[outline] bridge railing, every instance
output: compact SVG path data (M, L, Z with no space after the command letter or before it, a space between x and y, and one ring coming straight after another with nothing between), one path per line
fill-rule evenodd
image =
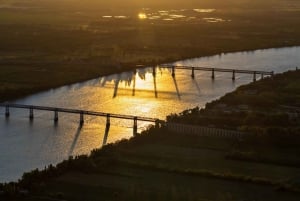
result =
M140 121L153 122L161 121L161 120L154 118L137 116L129 115L117 114L100 112L84 110L74 109L65 108L53 107L44 106L28 105L16 104L12 104L0 103L0 107L11 108L29 109L36 110L47 111L51 111L56 112L54 111L65 113L82 114L92 116L98 116L105 117L108 115L112 118L126 119L131 120L135 119L135 118Z
M270 71L252 70L236 69L218 68L209 67L193 66L178 65L162 64L164 65L159 65L159 67L168 68L172 69L172 75L174 78L175 74L175 69L180 69L189 70L193 71L191 75L193 79L195 76L195 71L208 71L212 72L212 75L211 76L213 80L215 77L215 72L231 72L232 74L232 79L235 80L235 77L236 73L245 74L252 74L253 76L253 81L256 81L256 75L261 75L261 76L263 80L264 76L272 76L274 75L274 71Z
M168 122L166 125L168 131L169 131L180 134L186 135L205 136L215 137L234 138L242 138L250 134L240 131L235 130L231 130L218 128L207 127L203 126L191 125L175 123Z
M154 118L138 116L119 114L108 113L92 111L75 109L64 108L54 107L43 106L29 105L16 104L4 103L0 103L0 107L6 108L5 109L5 116L8 118L10 115L10 108L28 109L29 111L29 117L31 120L35 117L33 111L36 110L46 111L50 111L54 112L54 121L57 122L58 120L58 113L66 113L79 114L80 116L80 125L82 126L84 122L84 115L93 116L106 117L106 132L107 134L110 127L110 118L124 119L129 120L133 120L134 124L133 125L133 135L137 135L137 122L140 121L155 123L155 127L159 127L164 124L164 121L156 118Z

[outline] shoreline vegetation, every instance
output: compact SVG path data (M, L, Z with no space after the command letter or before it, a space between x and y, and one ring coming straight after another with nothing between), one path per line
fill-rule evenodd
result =
M215 127L223 127L246 131L252 134L236 138L208 137L193 135L186 133L178 134L170 132L166 127L157 128L151 127L140 134L130 139L125 139L92 151L90 155L71 157L55 166L51 165L42 170L37 170L27 173L16 183L0 184L0 196L8 200L31 200L35 201L52 200L98 200L99 196L106 200L138 200L142 197L149 200L196 200L200 199L209 200L238 200L246 198L250 200L300 200L300 186L298 178L300 177L300 159L298 154L300 145L300 91L299 87L300 70L284 72L240 87L233 92L229 93L217 100L207 103L205 109L194 108L168 116L167 121L187 124L198 125L202 123Z
M217 1L201 1L187 0L184 4L174 3L170 6L167 1L158 2L146 1L141 6L141 2L131 1L125 7L115 6L119 0L110 2L92 1L84 5L77 0L67 1L42 1L30 0L25 2L17 0L11 0L0 3L0 23L1 27L0 36L0 102L12 100L31 94L65 85L87 80L110 74L133 70L141 65L148 66L185 59L241 51L250 51L259 49L300 46L300 14L299 10L300 2L289 0L271 0L264 2L247 0L241 4L239 0L229 0L224 3ZM140 13L145 14L145 19L138 18Z

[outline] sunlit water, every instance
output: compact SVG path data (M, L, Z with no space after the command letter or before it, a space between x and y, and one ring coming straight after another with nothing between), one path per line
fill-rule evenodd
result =
M136 74L129 72L103 77L85 82L59 88L40 93L15 101L16 103L82 109L96 111L134 115L165 119L166 115L179 112L197 106L203 107L206 103L234 90L238 86L251 82L253 78L252 75L237 74L236 81L232 82L230 73L216 73L216 79L212 81L210 72L197 72L195 80L191 79L191 71L177 70L175 79L173 79L169 70L157 68L156 78L152 74L152 68L139 69ZM42 168L46 165L58 163L71 155L86 154L93 149L101 147L105 130L105 118L85 116L85 123L83 127L79 128L79 116L72 114L59 114L59 123L55 125L53 119L53 112L34 111L34 121L30 123L28 110L11 109L11 115L7 120L4 116L4 108L0 108L0 182L15 180L21 177L22 173L37 168ZM233 68L259 70L274 71L278 73L300 66L300 47L262 50L251 52L233 53L187 60L175 63L181 65L206 66L225 68ZM122 138L127 138L132 136L133 121L111 119L111 126L107 142L113 142ZM144 122L138 122L139 131L147 127L148 123Z
M148 20L157 22L161 21L178 22L178 21L185 22L190 21L201 22L214 23L227 22L231 22L231 20L229 19L223 19L215 16L218 16L218 14L212 15L211 14L216 12L218 10L211 8L213 9L205 9L201 8L195 9L183 9L175 10L177 9L165 10L159 10L147 8L143 8L141 13L140 11L136 16L123 16L103 15L102 18L107 20L126 19L135 19L137 18L141 20L145 20L148 21Z

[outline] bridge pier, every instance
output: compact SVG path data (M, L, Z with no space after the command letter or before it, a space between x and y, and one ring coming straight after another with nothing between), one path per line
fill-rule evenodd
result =
M103 146L107 143L108 133L109 135L110 123L110 114L107 114L106 121L106 125L105 132L103 140L103 142L102 146Z
M80 112L80 125L81 127L84 123L84 116L83 112Z
M33 120L34 117L33 108L30 108L29 111L29 116L30 120Z
M233 70L232 79L234 82L235 78L235 70Z
M57 123L58 121L58 111L56 109L54 112L54 122Z
M172 66L172 77L175 77L175 68L176 67Z
M253 82L257 81L256 80L256 71L254 71L253 76Z
M191 76L193 80L195 77L195 72L194 74L195 69L196 68L192 67L192 72Z
M133 130L133 136L136 136L137 134L137 117L134 117L134 121Z
M261 74L261 80L265 79L264 78L264 74L262 72Z
M106 127L109 127L110 125L110 114L107 114L106 119Z
M215 69L213 67L212 71L212 75L211 78L214 79L215 79Z
M5 116L8 117L10 116L9 106L8 105L4 108L6 108L5 111Z
M153 72L152 73L154 78L156 75L156 68L154 66L152 69Z

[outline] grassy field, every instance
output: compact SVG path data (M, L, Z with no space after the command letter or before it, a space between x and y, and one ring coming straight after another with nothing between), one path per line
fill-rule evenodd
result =
M25 1L13 0L9 1L0 1L0 87L0 101L5 101L39 91L112 73L136 68L136 65L155 65L160 63L194 57L246 50L275 47L300 45L300 23L300 2L291 0L247 1L229 0L223 3L216 1L198 1L190 0L182 2L154 1L129 1L122 4L117 0L111 2L97 1L91 1L83 3L75 0L69 1ZM148 17L142 20L137 17L140 12Z

